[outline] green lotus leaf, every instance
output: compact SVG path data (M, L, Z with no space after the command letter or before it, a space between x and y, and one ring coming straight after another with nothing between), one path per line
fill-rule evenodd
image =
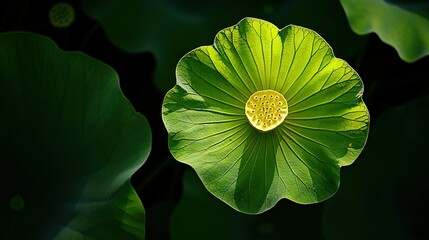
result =
M134 111L131 105L120 91L118 76L112 68L82 53L74 52L64 52L57 47L53 41L45 37L30 33L1 33L0 38L0 112L0 137L2 172L0 176L1 189L0 204L0 239L144 239L145 211L129 180L132 174L145 162L151 147L151 133L146 119Z
M350 25L354 32L358 34L367 34L374 31L380 38L384 42L394 47L398 53L401 59L407 62L413 62L425 56L429 55L429 5L427 1L406 1L367 0L340 0L349 20Z
M236 211L219 201L207 191L195 172L189 169L185 173L183 181L183 192L175 210L171 216L170 227L171 239L176 240L186 239L189 240L216 240L220 239L227 240L243 239L252 240L268 239L272 240L289 239L300 239L304 240L309 239L323 239L322 230L320 226L322 215L323 205L299 205L289 201L284 201L279 203L274 210L256 216L242 214Z
M220 29L238 21L245 16L253 16L269 20L284 25L292 23L308 26L322 34L332 45L336 49L336 53L343 57L350 57L357 53L364 46L367 38L356 35L347 24L347 19L339 2L335 0L316 1L310 0L296 0L278 1L274 0L262 1L247 1L245 8L240 1L219 0L211 3L204 1L191 1L147 0L143 1L135 0L82 0L82 7L86 14L96 20L102 27L110 41L116 46L124 51L132 53L146 51L150 51L154 54L157 64L154 74L155 86L165 93L174 86L174 70L179 59L191 49L201 45L210 43L214 34ZM331 21L334 15L337 21Z
M418 14L420 14L424 17L429 18L429 1L427 0L384 0L388 3L396 5L400 7Z
M426 219L429 213L427 202L429 195L429 176L427 172L429 165L427 158L429 124L429 95L386 111L379 116L372 126L371 135L358 163L352 168L348 169L342 180L342 187L335 196L325 202L325 208L323 222L324 234L327 240L340 239L356 240L361 239L427 239L427 223Z
M345 61L335 58L329 45L314 31L301 27L290 25L280 30L269 22L253 18L245 18L236 25L220 31L216 36L213 46L200 47L186 54L179 62L176 69L177 85L166 94L163 104L163 120L169 134L169 149L176 159L193 167L209 191L235 209L245 213L261 213L273 207L280 199L285 198L304 204L320 202L332 196L338 189L340 167L352 164L365 145L368 132L369 113L361 98L363 87L360 77Z

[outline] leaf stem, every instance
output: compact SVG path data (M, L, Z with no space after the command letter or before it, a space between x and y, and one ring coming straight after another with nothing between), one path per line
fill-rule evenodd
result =
M88 30L82 39L78 47L79 50L83 50L87 44L89 40L95 33L98 30L99 26L99 25L96 21Z
M143 190L158 174L170 165L172 161L168 159L169 160L164 161L160 164L152 171L150 173L136 188L136 191L139 192Z

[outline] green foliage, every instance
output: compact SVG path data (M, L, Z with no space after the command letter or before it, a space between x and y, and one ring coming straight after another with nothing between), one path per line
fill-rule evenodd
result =
M374 31L380 38L384 42L394 47L403 61L413 62L429 54L429 2L425 0L419 1L402 1L398 0L394 1L380 0L340 0L343 6L349 20L351 28L358 34L367 34Z
M336 195L327 202L324 215L324 226L326 240L337 239L425 239L427 223L425 219L429 213L427 206L427 200L429 191L427 171L429 164L425 155L429 146L427 138L429 131L429 96L422 98L384 112L377 120L371 130L371 136L359 162L352 168L348 169L342 180L342 186Z
M5 0L0 6L0 239L190 239L271 239L325 239L394 239L417 240L426 238L428 186L427 161L429 109L429 84L427 80L429 21L429 0L322 0L274 0L252 1L208 0L82 0L77 2ZM287 97L281 106L282 121L258 116L247 102L251 94ZM371 134L366 144L369 115L362 101L363 85L356 72L338 57L346 60L358 71L365 85L364 100L371 112ZM257 125L257 119L276 121L272 129ZM231 28L226 28L247 16L264 19L270 22L248 18ZM253 109L259 111L263 102L261 98ZM168 141L174 157L188 165L178 163L167 148ZM85 53L109 64L112 68L89 57ZM280 30L269 22L286 27ZM277 91L258 91L270 87ZM152 141L148 121L154 133ZM220 29L213 46L213 38ZM65 52L59 49L83 52ZM151 141L157 142L152 150ZM43 34L49 38L27 32Z
M167 93L163 105L163 119L169 134L169 149L177 160L193 167L209 191L235 209L245 213L261 213L271 208L282 198L305 204L323 201L333 195L338 189L340 167L351 164L359 154L365 144L368 132L369 114L361 98L363 88L361 79L345 61L335 58L329 45L314 31L291 24L281 30L269 22L252 18L245 18L236 25L222 30L216 36L214 45L197 48L184 56L177 65L177 85ZM269 132L260 132L251 126L246 117L244 108L247 100L254 92L270 88L284 95L289 105L289 114L281 125Z
M61 51L50 39L32 33L0 33L0 111L3 115L0 119L0 137L2 169L1 176L0 239L144 239L145 212L142 205L128 179L145 161L151 148L151 133L146 119L135 111L120 91L118 76L112 68L81 53Z

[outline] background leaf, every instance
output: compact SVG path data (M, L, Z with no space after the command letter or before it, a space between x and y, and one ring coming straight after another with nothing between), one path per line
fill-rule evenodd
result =
M244 239L253 240L268 239L272 240L289 239L323 239L322 230L320 226L322 209L321 205L302 206L289 201L281 201L276 208L259 215L245 215L235 211L219 201L208 192L194 171L189 170L185 172L183 182L184 190L177 206L171 217L171 226L170 224L171 239L176 240L184 239L193 240L202 239L213 240L222 239L227 240Z
M148 124L144 117L136 113L120 91L118 77L113 69L81 53L61 51L50 39L32 33L1 33L0 38L0 110L2 114L0 128L0 138L2 169L0 176L1 200L0 239L63 239L67 238L80 239L144 239L144 208L129 182L129 178L144 162L148 156L151 145L151 136Z
M369 0L341 0L341 3L347 15L351 27L357 34L367 34L374 31L380 38L384 42L394 47L402 59L407 62L413 62L429 54L429 6L427 1L414 1L404 4L398 3L403 1Z
M324 230L326 239L424 239L427 235L426 228L428 222L423 220L429 213L426 200L429 195L427 168L428 162L425 155L429 146L427 139L429 132L429 96L422 98L384 112L375 123L367 145L359 160L354 167L346 170L342 180L342 186L336 195L326 202L326 206L324 214Z

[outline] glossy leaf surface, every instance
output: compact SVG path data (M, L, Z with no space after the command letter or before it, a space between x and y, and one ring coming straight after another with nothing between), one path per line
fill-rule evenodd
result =
M214 45L197 48L183 57L177 65L177 85L167 93L163 105L163 119L169 134L169 147L173 155L178 161L191 165L196 171L209 191L235 209L247 213L261 213L271 208L282 198L305 204L323 201L336 192L339 185L339 167L351 164L363 148L367 137L369 114L361 98L363 88L361 80L355 71L343 60L335 58L329 45L314 31L301 27L290 25L280 30L271 23L253 18L245 18L236 25L218 32ZM284 95L288 103L289 113L283 123L274 130L263 133L255 129L246 118L244 108L247 100L254 92L270 88Z
M129 177L145 162L151 147L151 133L146 119L135 111L120 91L118 76L112 68L81 53L61 51L49 38L29 33L1 33L0 38L0 133L2 172L0 176L1 192L0 213L0 239L144 239L144 209L136 193L129 182Z

